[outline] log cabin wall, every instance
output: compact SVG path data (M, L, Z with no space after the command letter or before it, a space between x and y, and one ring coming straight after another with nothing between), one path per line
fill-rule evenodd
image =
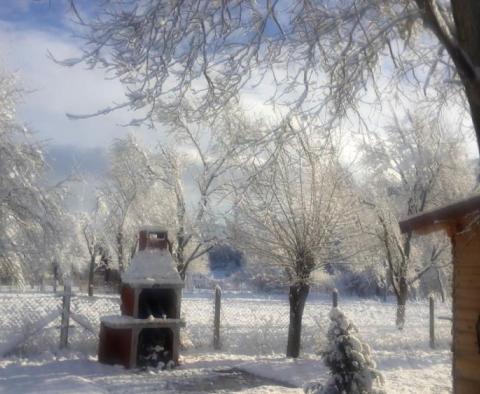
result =
M453 292L452 296L453 322L452 332L453 370L453 388L455 394L480 394L480 193L463 200L429 211L416 214L399 222L401 233L407 233L413 231L419 234L427 234L435 231L446 230L452 240L453 252Z
M453 297L453 369L454 393L461 394L480 393L480 341L478 329L480 314L480 226L477 225L463 231L456 232L452 237L454 258Z

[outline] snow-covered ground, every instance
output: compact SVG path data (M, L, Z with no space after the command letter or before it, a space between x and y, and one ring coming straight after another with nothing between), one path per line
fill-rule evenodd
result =
M216 353L210 346L212 335L211 331L212 303L210 294L186 294L182 306L187 325L186 333L191 342L189 348L182 352L182 366L172 371L127 371L120 367L105 366L96 362L94 351L94 336L86 336L87 346L80 346L80 327L69 352L56 353L54 342L37 338L35 345L29 344L0 360L0 392L44 392L82 393L111 392L139 393L148 392L191 392L300 393L302 385L311 380L325 380L328 374L317 353L324 343L330 305L329 297L312 297L306 306L302 357L297 360L285 359L284 355L288 317L288 305L285 297L270 297L248 294L224 294L222 321L222 351ZM394 327L395 304L376 301L340 297L340 307L357 325L361 337L371 346L379 369L385 377L387 391L391 393L442 393L451 391L450 324L448 320L436 320L437 349L431 350L428 344L428 304L424 302L413 302L407 305L407 324L402 332ZM25 298L48 314L47 295L16 295L0 294L0 343L8 343L15 325L9 318L9 314L18 322L21 310L15 308L15 300ZM100 296L92 301L80 296L73 303L79 312L95 323L94 313L115 313L115 297ZM436 314L443 317L450 315L450 305L437 303ZM58 321L46 330L53 339L58 338ZM39 346L45 341L46 347Z

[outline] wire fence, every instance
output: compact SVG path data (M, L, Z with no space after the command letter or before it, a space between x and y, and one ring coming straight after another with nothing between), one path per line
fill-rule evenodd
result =
M288 295L269 296L249 293L225 292L222 295L220 317L220 351L232 354L258 355L285 354L289 321ZM34 353L58 349L61 326L62 294L28 293L11 293L0 293L0 355L13 354L24 356ZM400 332L395 326L396 305L392 303L383 303L375 300L343 299L340 295L339 306L354 322L372 348L381 351L392 351L400 346L404 348L429 349L429 314L428 301L407 303L405 328ZM98 335L101 316L120 315L120 300L118 295L103 294L90 297L74 292L71 298L70 321L68 328L68 345L71 350L95 355L98 344ZM210 291L199 293L185 292L182 301L182 317L187 324L182 333L182 351L193 352L212 349L214 330L214 292ZM309 298L305 307L302 329L302 354L318 354L325 344L329 321L328 314L332 306L330 295L321 296L313 294ZM450 349L451 340L450 305L439 303L436 307L435 331L436 347L440 349Z
M289 323L289 306L287 296L265 297L258 296L250 298L236 294L227 294L222 294L221 319L221 338L222 350L230 353L247 354L266 354L284 353L286 349ZM302 328L302 347L305 353L314 353L320 350L326 329L328 325L320 312L314 307L307 306L304 313Z
M0 356L12 353L23 356L33 353L37 353L54 349L58 349L61 327L61 320L63 293L50 294L26 292L28 293L0 293ZM88 353L96 352L100 322L100 318L105 315L120 314L119 296L103 295L91 297L73 294L71 301L71 318L68 330L68 342L71 349Z

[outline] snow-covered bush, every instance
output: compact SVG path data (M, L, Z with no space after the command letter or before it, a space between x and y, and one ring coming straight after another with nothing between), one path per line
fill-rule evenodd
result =
M344 293L361 297L376 297L383 296L385 285L385 279L379 268L380 264L372 264L367 266L357 267L347 265L335 273L335 277L336 287L342 290L342 293Z
M384 393L381 387L383 384L383 376L375 369L376 365L372 358L369 346L355 336L358 331L354 324L337 308L332 308L330 315L331 323L327 334L328 344L327 349L321 354L326 365L330 370L331 375L325 385L315 382L309 383L304 389L307 394L377 394Z
M255 291L265 293L282 293L288 290L288 284L283 275L280 275L269 272L265 272L263 273L259 273L252 277L251 284L255 290Z

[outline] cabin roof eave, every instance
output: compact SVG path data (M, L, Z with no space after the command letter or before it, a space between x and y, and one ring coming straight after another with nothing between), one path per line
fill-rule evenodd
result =
M416 232L421 234L425 234L440 230L447 230L467 216L480 212L480 194L461 200L445 206L411 216L399 221L400 229L402 233L412 232Z

